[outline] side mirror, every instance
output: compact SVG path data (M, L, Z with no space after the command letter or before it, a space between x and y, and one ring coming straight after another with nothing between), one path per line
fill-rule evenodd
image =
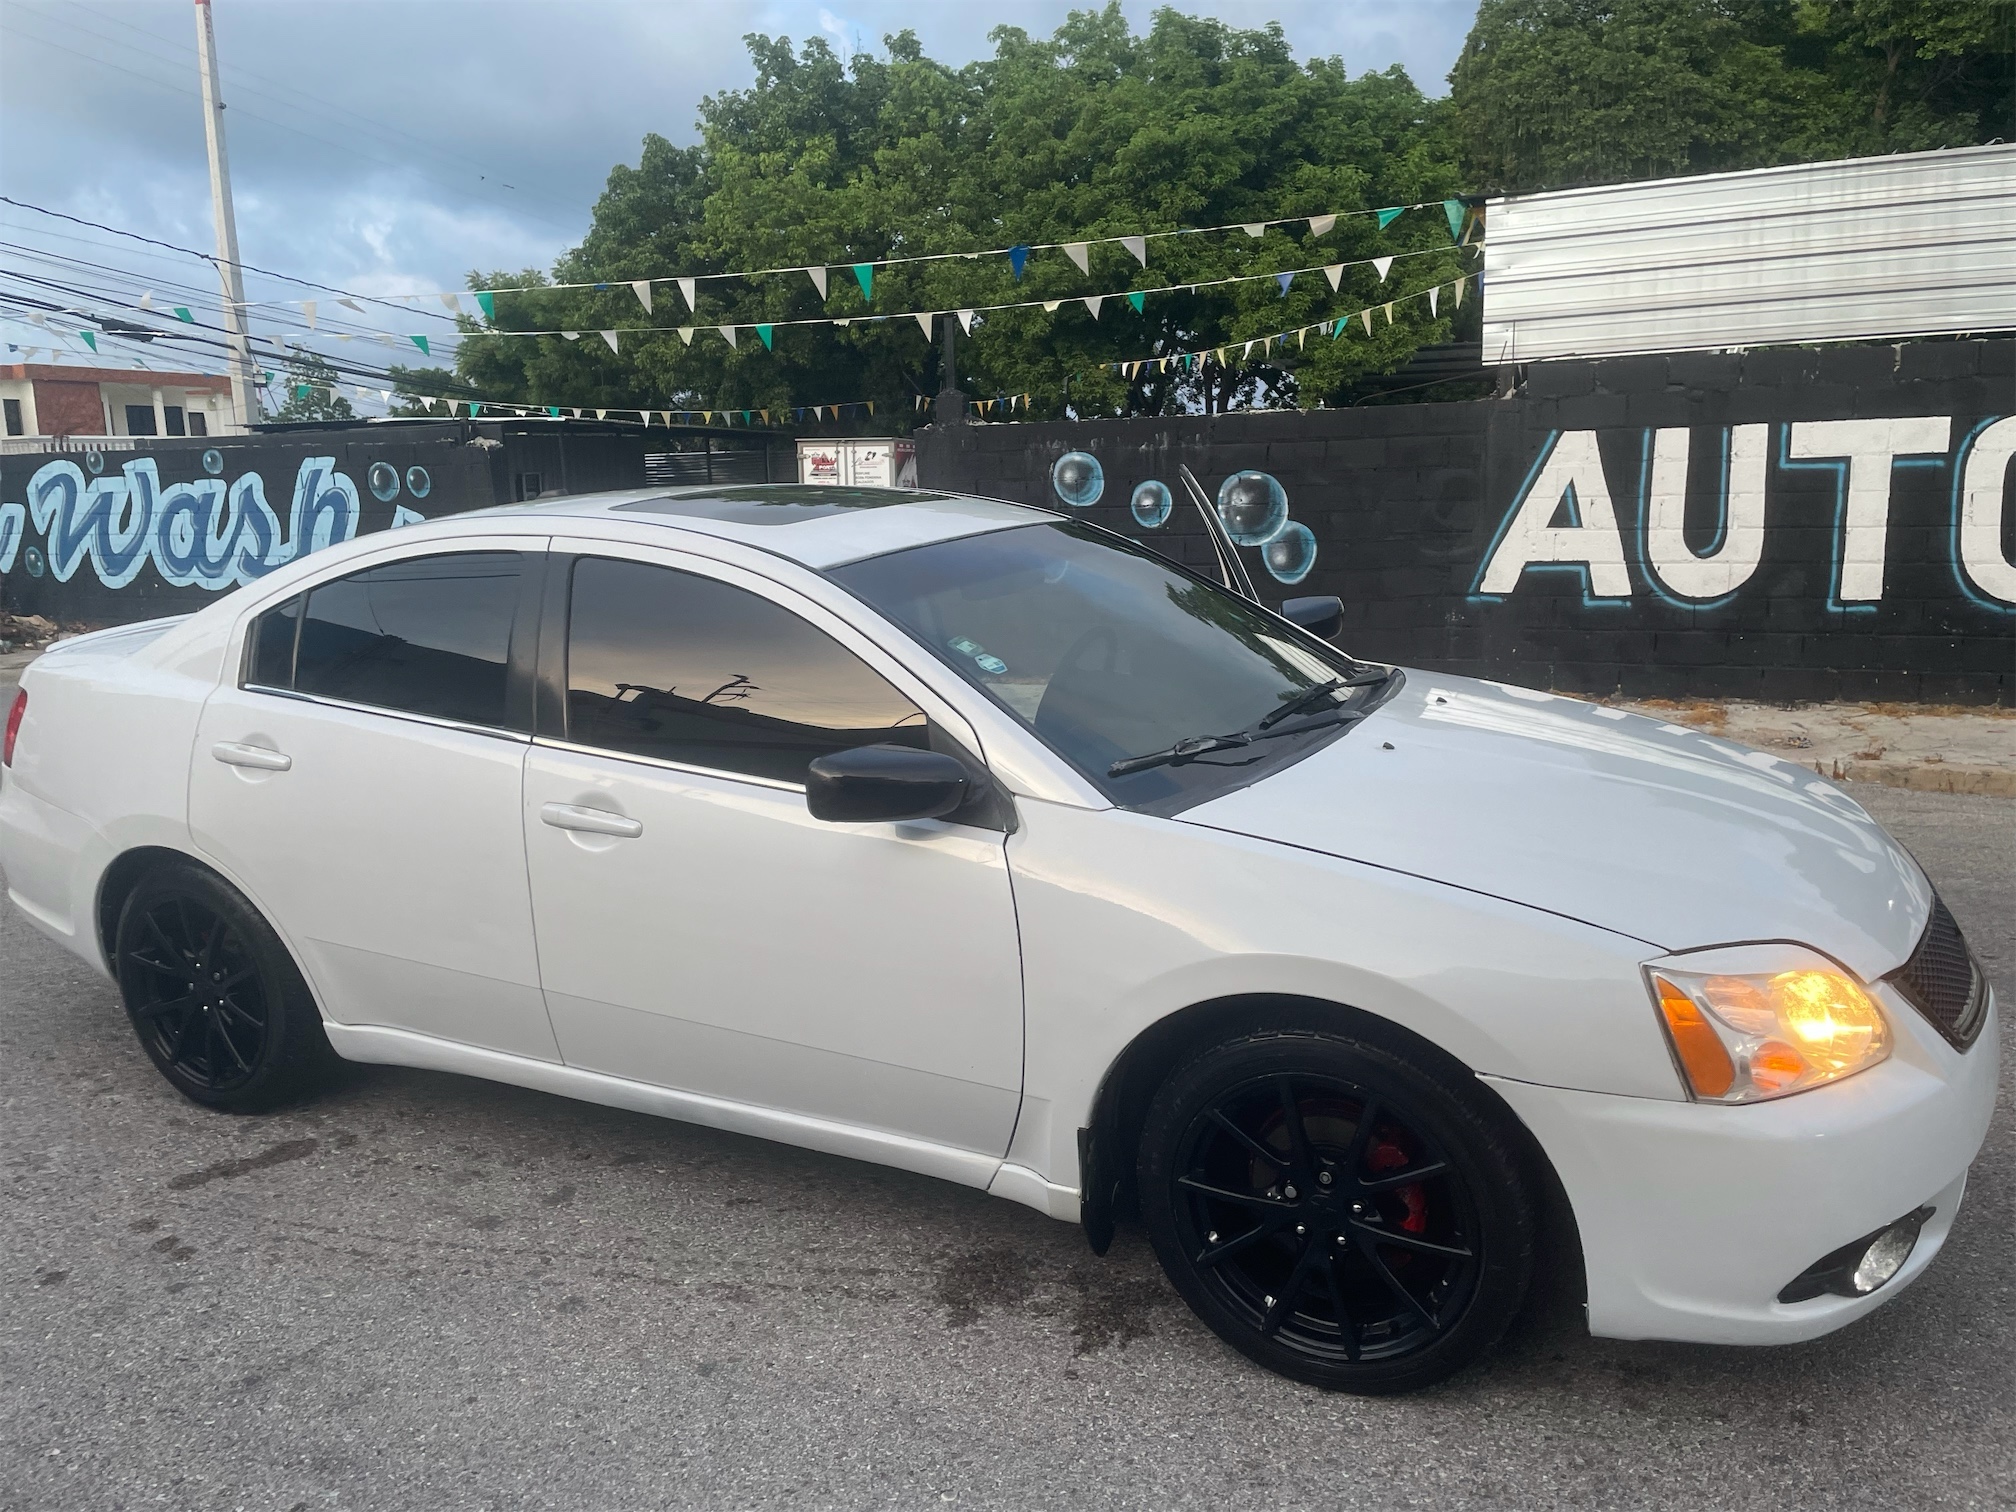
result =
M949 755L893 744L879 744L845 750L814 759L809 766L806 794L809 813L818 820L845 823L894 822L942 817L958 809L968 796L970 780L966 767Z
M1287 599L1282 605L1281 613L1284 618L1325 640L1332 640L1343 631L1343 607L1341 599L1335 596L1311 596Z

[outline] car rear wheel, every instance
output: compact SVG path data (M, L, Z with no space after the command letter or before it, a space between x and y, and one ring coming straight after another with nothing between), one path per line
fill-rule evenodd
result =
M1238 1038L1205 1051L1173 1074L1152 1103L1143 1132L1138 1171L1142 1214L1164 1270L1201 1318L1228 1343L1270 1370L1329 1389L1376 1395L1405 1392L1437 1382L1473 1360L1501 1336L1523 1302L1533 1266L1537 1212L1528 1179L1493 1110L1476 1088L1456 1087L1392 1050L1325 1033L1268 1031Z
M116 974L126 1009L144 1049L167 1080L192 1100L224 1111L256 1112L307 1093L326 1080L337 1064L306 983L276 933L242 895L219 877L194 865L171 864L147 873L122 905L115 938Z

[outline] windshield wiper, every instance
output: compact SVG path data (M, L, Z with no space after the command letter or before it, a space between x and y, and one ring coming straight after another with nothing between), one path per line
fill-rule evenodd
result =
M1166 749L1113 762L1108 769L1109 777L1122 776L1217 751L1241 748L1258 741L1294 734L1338 723L1350 723L1364 717L1382 699L1371 697L1354 707L1340 707L1314 712L1311 717L1288 728L1276 728L1283 721L1305 710L1321 699L1345 689L1376 686L1392 679L1398 669L1378 666L1362 666L1350 674L1310 688L1245 729L1220 735L1188 737Z

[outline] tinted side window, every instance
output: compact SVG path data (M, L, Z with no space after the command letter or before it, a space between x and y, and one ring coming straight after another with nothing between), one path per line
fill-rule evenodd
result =
M482 552L423 557L375 567L311 590L300 635L294 686L299 692L479 725L504 726L508 653L523 567L519 552Z
M800 617L754 594L705 577L640 563L584 558L576 563L572 584L568 658L568 735L574 743L802 784L812 758L847 748L889 741L928 749L929 731L924 713L855 656Z
M246 683L269 688L290 689L293 685L293 668L296 634L304 598L298 596L261 615L255 622L250 635L250 653Z

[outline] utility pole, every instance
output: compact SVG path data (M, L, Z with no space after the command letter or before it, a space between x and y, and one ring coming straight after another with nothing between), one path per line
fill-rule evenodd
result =
M225 325L232 350L231 379L236 424L245 429L258 417L255 370L246 329L246 310L229 173L210 0L195 0L196 24L217 249Z
M955 424L964 422L965 399L962 391L958 388L955 361L955 330L958 324L956 316L948 311L940 317L943 327L941 390L935 404L935 418L938 424Z

